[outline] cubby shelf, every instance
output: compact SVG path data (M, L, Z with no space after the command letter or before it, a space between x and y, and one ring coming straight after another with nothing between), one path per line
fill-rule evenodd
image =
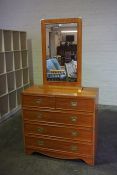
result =
M4 73L6 71L5 66L5 62L4 53L0 53L0 75Z
M21 100L20 97L21 92L26 88L30 86L29 77L29 73L28 56L27 43L27 39L26 32L22 31L18 31L6 30L0 29L0 122L11 116L13 113L20 109Z
M21 52L19 51L14 51L14 68L15 70L20 69L21 69Z

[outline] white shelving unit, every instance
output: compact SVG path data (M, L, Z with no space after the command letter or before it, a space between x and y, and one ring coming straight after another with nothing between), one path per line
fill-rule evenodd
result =
M9 117L18 110L20 109L21 100L20 97L21 92L26 88L30 86L29 77L29 71L28 58L27 41L26 32L22 31L16 31L6 30L0 29L0 122L4 120Z

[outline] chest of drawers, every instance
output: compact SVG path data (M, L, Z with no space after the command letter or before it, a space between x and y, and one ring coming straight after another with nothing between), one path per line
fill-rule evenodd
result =
M80 94L76 87L66 87L44 86L34 86L29 88L22 93L22 108L23 116L24 132L24 136L25 150L28 155L34 152L38 152L49 156L64 159L80 159L84 160L88 164L92 165L95 163L96 151L96 131L97 127L96 118L96 114L98 99L98 88L84 88Z

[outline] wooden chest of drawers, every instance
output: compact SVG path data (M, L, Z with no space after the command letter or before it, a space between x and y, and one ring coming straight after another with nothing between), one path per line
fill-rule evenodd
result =
M67 87L45 86L34 86L29 88L22 93L22 107L23 115L24 131L24 135L25 149L27 154L31 154L33 152L39 152L46 155L58 158L67 159L81 159L92 166L95 163L96 145L96 131L97 127L96 120L96 114L98 99L98 88L84 88L80 94L76 87Z

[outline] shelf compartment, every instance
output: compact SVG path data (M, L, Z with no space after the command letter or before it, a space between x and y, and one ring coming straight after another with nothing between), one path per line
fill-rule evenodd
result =
M16 101L16 91L11 92L13 93L9 93L9 110L12 111L15 107L16 109L16 104L17 106Z
M1 96L7 93L7 89L6 80L6 74L2 74L4 75L0 75L0 96Z
M4 57L4 53L0 53L0 74L4 73L6 69L5 68L5 62Z
M14 66L13 57L13 52L7 52L5 53L6 67L6 72L8 72L13 71L14 67L12 66Z
M18 88L22 86L22 70L19 70L15 72L16 82L16 88Z
M8 88L8 92L10 92L14 90L15 90L15 76L14 72L11 72L7 74L7 78Z
M20 87L17 91L17 105L21 105L21 93L23 90L23 86L21 89Z
M5 30L3 31L4 35L4 47L5 51L12 51L12 32L9 30Z
M23 51L21 52L22 58L22 68L24 68L28 66L28 61L27 57L28 59L28 55L27 51Z
M14 64L15 70L22 68L21 67L21 55L20 51L14 51Z
M0 52L4 51L3 50L3 32L0 28Z
M23 83L24 85L28 83L29 81L29 72L28 68L24 68L26 69L23 69Z
M20 32L16 31L13 31L13 50L20 50Z
M9 112L8 104L9 100L8 99L8 95L4 95L6 96L0 97L0 111L1 117L2 117Z
M26 32L20 32L20 38L21 50L26 50L27 49L26 36Z

